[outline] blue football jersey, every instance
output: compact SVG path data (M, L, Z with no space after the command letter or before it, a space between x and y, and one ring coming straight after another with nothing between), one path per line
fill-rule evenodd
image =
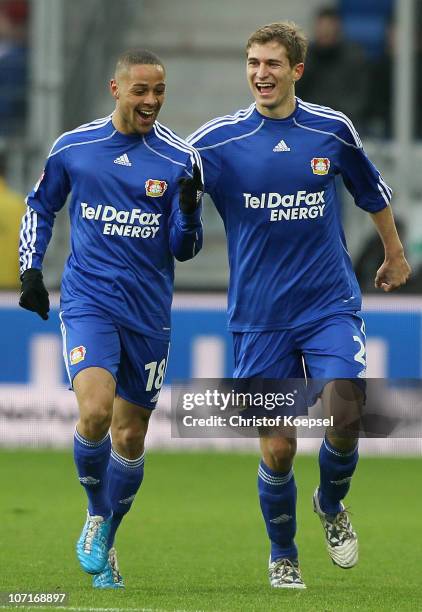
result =
M170 313L174 275L174 257L180 260L192 258L202 246L201 208L191 215L184 215L179 208L179 178L191 176L194 161L202 169L200 157L194 148L157 121L150 132L144 135L125 135L115 130L110 116L84 125L59 137L51 149L42 176L26 199L27 211L22 222L20 246L21 273L30 268L40 269L51 236L55 215L62 207L71 191L69 210L71 233L71 251L63 274L61 292L61 308L66 311L103 310L119 324L154 337L168 339L170 331Z
M361 296L342 228L335 179L339 173L359 208L374 213L389 205L392 192L364 152L360 139L352 123L344 114L322 106L306 103L297 98L294 113L285 119L271 119L261 115L253 104L245 110L209 121L186 139L200 152L204 166L205 190L210 194L223 221L227 235L230 276L228 300L229 329L236 332L287 329L339 312L360 310Z

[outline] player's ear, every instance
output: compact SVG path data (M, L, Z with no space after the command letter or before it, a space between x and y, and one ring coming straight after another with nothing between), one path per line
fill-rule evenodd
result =
M302 77L304 70L304 63L302 62L297 64L296 64L293 69L293 81L296 82Z
M118 85L115 79L113 77L110 81L110 89L112 96L116 99L120 98L119 97Z

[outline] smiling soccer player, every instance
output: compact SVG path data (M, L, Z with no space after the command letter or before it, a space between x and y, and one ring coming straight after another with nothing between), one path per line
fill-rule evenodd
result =
M361 297L340 220L340 209L335 187L335 177L339 174L360 208L370 213L385 247L385 261L376 274L375 285L388 292L405 283L410 272L390 209L391 190L367 157L351 120L339 111L302 101L295 96L295 84L304 73L307 42L299 28L289 21L265 25L250 36L246 48L246 66L247 78L255 103L233 114L211 120L187 138L201 153L205 174L205 189L211 196L223 220L227 236L230 273L228 304L229 328L233 334L235 361L234 377L280 379L304 377L304 361L309 379L352 379L364 376L366 363L364 326L360 317ZM269 569L270 584L277 588L305 588L298 562L298 551L294 541L296 530L296 488L292 469L297 441L274 431L269 435L261 432L262 459L258 471L259 499L271 546ZM320 482L313 499L314 509L323 523L329 554L337 566L351 568L358 560L357 538L343 505L358 460L357 439L340 437L332 428L327 433L320 450Z
M48 319L49 301L41 270L56 214L63 207L70 191L71 252L66 264L62 281L60 318L63 337L63 352L70 383L76 393L80 414L74 437L74 456L80 482L87 492L88 516L77 545L77 554L83 570L94 575L93 584L99 588L119 588L123 586L113 545L117 528L132 504L143 479L144 469L144 442L151 413L157 403L164 377L169 350L170 316L174 274L174 258L183 261L194 257L202 245L201 200L202 174L200 157L194 149L157 120L165 95L165 70L160 58L141 48L120 55L110 89L116 105L113 114L86 124L60 136L51 149L41 178L27 198L27 210L22 223L20 249L22 287L21 306Z

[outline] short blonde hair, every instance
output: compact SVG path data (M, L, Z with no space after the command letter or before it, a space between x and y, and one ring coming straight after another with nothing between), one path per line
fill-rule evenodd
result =
M298 25L290 21L283 21L269 24L261 27L254 32L249 38L246 45L246 52L248 53L250 48L253 44L257 44L261 45L275 41L284 46L289 60L290 66L294 66L305 61L308 44L307 38Z

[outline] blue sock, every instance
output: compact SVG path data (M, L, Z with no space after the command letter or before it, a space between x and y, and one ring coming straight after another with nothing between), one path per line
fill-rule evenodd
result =
M144 476L144 452L139 458L132 460L126 459L112 449L111 456L108 468L109 494L113 513L110 533L109 538L109 548L112 547L117 529L124 516L130 509L136 494L140 487Z
M261 459L258 472L258 487L260 504L266 527L271 543L271 560L275 561L281 558L287 558L291 560L297 560L298 552L294 540L296 529L296 487L292 468L284 473L271 471Z
M111 515L111 506L108 493L108 488L107 467L110 459L111 443L110 437L108 433L102 440L95 442L85 439L75 428L74 441L74 458L80 482L85 489L88 497L88 510L90 515L98 515L107 518Z
M327 514L334 515L341 511L341 506L340 501L345 498L349 490L352 476L355 470L358 460L358 445L351 451L344 452L339 450L332 446L325 437L320 448L319 458L320 472L319 499L321 509Z

